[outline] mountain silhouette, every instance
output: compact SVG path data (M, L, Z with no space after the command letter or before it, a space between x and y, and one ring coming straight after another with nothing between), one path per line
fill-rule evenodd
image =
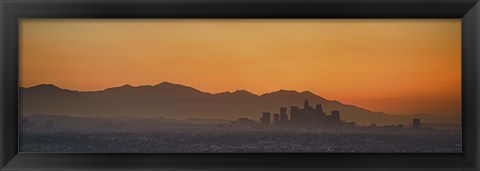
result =
M421 118L422 122L441 123L460 123L460 116L440 116L425 114L406 116L390 115L379 112L374 112L352 105L348 105L332 100L328 100L308 91L299 92L291 90L283 90L257 95L245 90L239 90L232 92L226 92L214 94L200 91L192 87L165 82L155 85L134 86L128 85L114 87L99 91L79 91L63 89L51 84L44 84L27 88L20 88L20 114L29 115L40 113L49 114L79 116L118 116L164 117L178 119L196 118L215 119L228 119L233 120L242 117L246 117L257 120L265 110L277 114L280 107L288 107L288 115L290 106L301 106L306 98L313 105L321 103L325 111L337 110L341 111L341 120L357 122L357 124L366 124L375 123L379 125L403 123L411 123L412 118Z

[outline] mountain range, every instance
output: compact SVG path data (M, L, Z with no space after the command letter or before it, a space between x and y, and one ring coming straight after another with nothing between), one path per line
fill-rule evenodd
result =
M420 118L422 122L439 123L460 123L461 116L441 116L426 114L408 115L391 115L380 112L375 112L352 105L344 104L340 102L323 98L309 91L298 92L291 90L281 90L260 95L253 94L245 90L240 90L213 94L201 91L188 86L166 82L155 85L133 86L127 85L105 89L100 91L79 91L63 89L51 84L43 84L27 88L20 88L20 111L21 115L48 114L79 116L107 116L130 117L134 116L145 117L163 117L179 119L194 118L207 118L235 120L241 117L245 117L257 120L261 117L262 112L278 113L280 107L303 106L304 100L309 100L311 105L322 104L324 110L328 113L332 110L339 110L341 114L341 119L359 124L367 124L374 123L378 125L393 124L410 124L413 118Z

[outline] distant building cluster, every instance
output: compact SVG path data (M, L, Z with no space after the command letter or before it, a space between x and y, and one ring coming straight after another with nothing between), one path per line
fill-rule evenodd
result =
M302 109L297 106L290 106L290 119L287 113L287 107L280 107L280 113L273 113L273 123L272 121L272 117L270 112L263 112L262 116L260 119L260 123L265 126L274 125L310 127L316 128L317 127L328 127L351 126L355 126L355 122L346 122L340 119L340 111L336 110L331 111L329 116L324 111L321 104L316 104L315 108L310 105L308 100L305 100L304 105Z
M259 123L264 126L291 126L295 127L318 128L327 128L348 127L352 127L356 126L356 122L347 122L341 119L341 114L339 110L332 110L329 115L324 111L321 104L316 104L315 107L311 106L310 105L308 100L304 100L304 104L302 109L297 106L290 106L290 117L287 113L287 107L280 107L280 112L271 114L270 112L263 112L260 119L259 118ZM245 126L258 124L257 122L251 119L245 118L239 118L235 123ZM412 128L416 129L420 129L420 119L414 118L412 124ZM382 127L390 127L403 128L402 124L397 125L387 125ZM376 123L372 123L369 127L376 127Z

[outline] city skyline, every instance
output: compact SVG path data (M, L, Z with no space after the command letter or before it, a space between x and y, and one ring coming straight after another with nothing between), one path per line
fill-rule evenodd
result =
M425 113L443 115L460 115L460 20L454 20L267 20L139 20L39 20L22 19L20 39L20 86L28 87L44 83L54 84L60 87L75 90L99 90L126 84L135 86L156 84L160 80L191 86L207 92L216 93L239 90L246 90L256 94L262 94L282 89L300 91L310 91L320 96L369 109L394 114L404 114Z
M306 91L286 90L282 89L275 91L262 94L255 94L247 90L240 90L214 93L203 91L187 85L183 85L164 81L154 85L147 85L133 86L128 84L114 87L110 87L106 89L95 91L82 91L62 88L52 84L42 84L29 87L22 87L21 92L25 92L25 90L31 90L41 96L34 97L32 99L45 98L49 97L42 95L55 94L62 91L64 96L69 96L65 92L73 93L78 95L77 93L85 94L87 98L90 94L105 93L110 92L109 95L132 95L136 93L145 93L145 91L150 91L150 96L145 96L144 98L148 99L161 97L163 93L162 90L173 91L181 95L179 97L185 96L188 91L191 97L198 96L193 94L198 93L204 93L212 96L233 95L237 95L237 97L244 97L253 96L257 97L268 96L275 94L284 94L281 96L289 95L287 96L298 95L304 95L317 98L320 98L333 103L338 102L343 105L350 106L354 106L360 109L364 109L368 112L381 112L386 115L395 116L381 111L375 111L352 104L346 104L335 99L325 99L320 95L315 94L310 91ZM24 99L21 101L29 101L33 97L21 95ZM419 114L436 116L435 115L423 113L417 113L410 115L404 115L414 117ZM349 110L349 114L361 114ZM286 106L292 105L290 106L292 107L299 104L292 103L294 104L287 104ZM56 97L48 100L55 101ZM337 108L330 108L333 112ZM24 109L28 109L30 107L21 107ZM365 116L357 115L360 117L368 117L370 116ZM447 116L457 116L455 115L444 115ZM70 106L74 104L64 104ZM304 100L308 102L308 98ZM321 104L319 108L323 108ZM234 118L241 116L233 116ZM47 106L43 106L44 109ZM281 118L284 118L283 114ZM134 105L133 103L129 105ZM453 119L457 120L458 118ZM263 104L268 106L267 104Z
M322 104L311 105L307 99L303 102L303 108L296 106L290 106L290 111L288 116L287 107L279 107L279 113L274 113L272 118L271 112L263 112L258 121L243 117L233 121L201 119L172 120L164 117L148 118L90 118L61 115L51 115L39 114L23 116L19 124L22 131L22 143L20 151L25 152L130 152L173 152L177 153L192 152L345 152L353 153L371 152L392 152L397 153L420 152L445 152L458 153L462 151L461 136L461 124L449 124L425 123L417 118L412 118L410 123L406 124L400 123L384 125L379 125L374 122L364 125L342 119L342 112L338 110L325 111Z

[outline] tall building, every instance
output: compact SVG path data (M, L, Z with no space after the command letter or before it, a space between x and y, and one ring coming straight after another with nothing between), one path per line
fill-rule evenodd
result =
M317 104L315 107L315 111L316 117L314 119L319 123L317 124L321 124L319 125L325 124L321 122L325 122L326 116L326 115L321 104Z
M261 119L260 117L260 121L263 125L267 126L270 125L270 112L263 112L262 117Z
M280 115L277 113L276 112L273 116L273 124L279 124L280 122Z
M415 129L419 129L420 127L420 119L416 118L413 119L412 127Z
M323 110L323 108L321 104L317 104L315 108L315 110L318 112L315 112L322 115L326 115L325 114Z
M288 121L287 108L285 107L281 107L280 110L280 122L284 123Z
M304 109L306 109L311 108L307 99L306 101L305 99L304 104Z
M290 120L293 124L294 123L298 121L298 117L296 116L298 116L300 112L298 111L300 111L298 106L291 106L290 111Z
M340 111L336 110L332 110L334 111L331 111L331 115L334 120L340 120Z

